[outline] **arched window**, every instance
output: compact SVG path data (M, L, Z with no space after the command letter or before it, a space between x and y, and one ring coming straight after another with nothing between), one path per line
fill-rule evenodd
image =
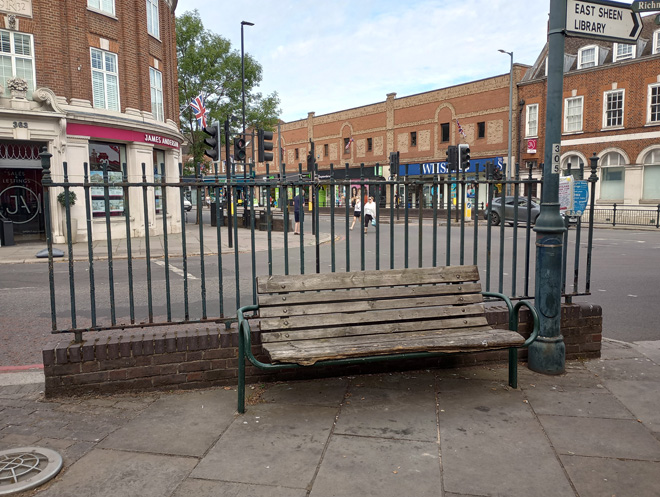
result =
M600 199L603 200L622 201L624 197L625 171L625 159L619 152L609 152L600 159L601 172Z
M584 168L584 162L580 156L576 154L572 154L565 157L562 162L562 176L570 176L568 175L578 176L580 170ZM569 163L570 165L570 175L569 172Z
M657 201L660 197L660 148L649 151L645 156L643 162L644 166L643 175L643 183L642 200L652 200Z

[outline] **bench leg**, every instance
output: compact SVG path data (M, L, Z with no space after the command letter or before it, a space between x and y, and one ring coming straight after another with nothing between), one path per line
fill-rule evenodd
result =
M515 348L509 348L509 385L516 390L517 386L517 368L518 364L517 349Z
M242 334L239 329L238 343L239 341L238 362L238 412L242 414L245 412L245 355L243 339Z

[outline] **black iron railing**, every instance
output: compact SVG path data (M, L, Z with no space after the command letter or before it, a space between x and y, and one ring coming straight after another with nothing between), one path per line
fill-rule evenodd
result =
M42 154L52 325L53 333L72 332L78 342L86 331L141 328L160 325L235 321L238 306L256 302L256 280L259 275L344 271L463 264L479 264L485 289L506 292L514 298L534 298L534 266L532 211L522 213L515 201L513 215L495 226L485 207L506 191L515 198L527 199L527 208L531 210L532 192L540 191L542 181L517 175L509 181L455 173L445 177L404 175L388 178L335 179L334 167L318 181L318 171L302 175L302 166L275 179L267 173L265 181L250 177L232 182L216 174L212 183L199 175L191 181L169 181L165 174L150 182L143 164L141 181L128 181L126 173L111 179L106 168L92 182L86 164L82 182L69 182L66 163L62 182L51 181L49 153ZM51 195L73 189L84 191L86 254L72 240L72 213L67 194L64 204L68 266L68 292L55 277ZM573 296L589 294L593 223L581 220L565 232L562 295L569 301ZM353 187L359 189L359 199L375 198L375 224L365 233L362 217L356 221L357 231L349 228L355 213L346 194ZM292 234L294 205L300 204L300 234ZM196 214L186 212L184 198L191 193L196 196ZM271 197L275 200L256 209L250 199ZM203 207L203 192L217 200L208 208ZM589 230L587 247L581 245L582 231ZM204 215L214 210L215 227ZM141 215L132 215L131 207L141 206ZM125 226L120 240L116 235L120 224ZM591 206L587 217L594 219L596 210ZM323 190L326 199L321 203L319 191ZM566 283L571 268L572 285ZM590 180L593 198L594 171ZM232 198L229 208L222 200ZM295 202L296 193L305 197Z

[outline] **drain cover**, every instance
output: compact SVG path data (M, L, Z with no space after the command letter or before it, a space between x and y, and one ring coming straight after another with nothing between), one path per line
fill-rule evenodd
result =
M35 447L23 447L0 451L0 496L8 495L37 487L45 483L58 474L62 467L62 458L58 453L50 449Z

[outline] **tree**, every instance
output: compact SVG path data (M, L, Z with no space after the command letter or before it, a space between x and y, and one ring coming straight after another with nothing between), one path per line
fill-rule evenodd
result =
M204 159L204 134L198 127L197 122L190 106L191 99L201 94L205 97L205 105L209 112L207 119L209 126L214 120L222 123L230 116L240 117L242 113L241 84L241 57L240 50L232 49L229 41L221 36L204 29L199 13L196 9L192 12L186 12L177 18L177 49L181 130L188 142L190 154L193 158L193 165L202 163ZM279 98L276 92L264 97L254 90L262 80L262 67L250 54L245 54L244 62L246 110L246 125L273 130L277 123L279 111ZM234 131L238 131L238 120L234 125ZM191 172L188 166L187 173Z

